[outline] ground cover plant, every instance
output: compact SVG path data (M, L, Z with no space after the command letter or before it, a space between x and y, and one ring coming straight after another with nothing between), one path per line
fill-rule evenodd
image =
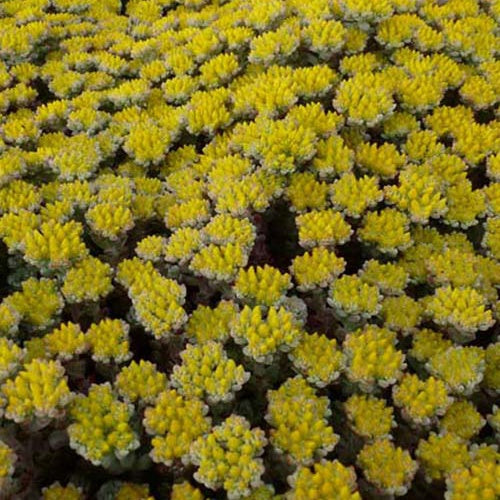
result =
M500 168L498 0L0 0L0 498L63 500L206 499L298 500L391 499L493 500L499 498L500 362L498 287L500 283Z

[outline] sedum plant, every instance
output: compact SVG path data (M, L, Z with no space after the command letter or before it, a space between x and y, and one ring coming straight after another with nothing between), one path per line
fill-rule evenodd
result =
M498 23L500 13L498 0L267 0L27 0L0 2L0 498L190 499L305 500L414 498L497 499L498 451L492 443L500 428L497 404L499 388L500 181Z

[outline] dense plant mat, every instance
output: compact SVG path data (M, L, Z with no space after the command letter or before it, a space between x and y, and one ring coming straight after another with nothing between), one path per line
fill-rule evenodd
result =
M500 497L499 433L500 347L499 339L500 231L499 22L500 2L496 0L11 0L0 2L0 495L1 499L174 499L333 500L354 499L493 500Z

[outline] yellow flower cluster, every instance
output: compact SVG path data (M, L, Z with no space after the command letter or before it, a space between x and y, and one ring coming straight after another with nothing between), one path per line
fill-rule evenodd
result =
M0 492L8 491L9 482L15 470L15 463L17 458L14 452L7 444L0 440Z
M147 433L154 436L151 441L152 447L150 454L152 459L156 462L171 465L175 459L181 459L187 461L191 444L200 436L210 431L210 418L206 417L208 409L200 400L185 398L174 389L162 391L156 399L153 406L145 408L143 424Z
M494 321L491 310L487 309L485 298L472 287L456 288L450 286L446 286L437 289L434 295L426 301L426 313L430 315L436 324L455 329L461 340L469 341L473 339L477 331L482 330L486 330L495 323Z
M340 318L347 318L354 322L358 322L366 320L379 312L381 308L380 300L381 296L378 288L365 282L359 277L355 275L345 275L333 282L330 288L330 295L327 299L328 304L332 307Z
M479 460L469 466L452 472L446 480L447 490L445 494L446 500L456 500L474 498L478 498L488 500L500 496L500 487L498 483L498 477L500 473L500 465L494 461L486 460Z
M392 296L398 296L403 294L409 279L409 275L401 265L392 263L382 263L375 259L370 259L365 262L362 269L359 273L361 280L367 284L377 286L382 294Z
M171 500L203 500L205 498L199 489L194 487L191 483L186 481L181 483L177 483L173 485L171 495Z
M109 383L97 385L92 385L87 396L81 394L77 395L72 404L69 411L72 422L67 429L70 441L70 446L79 454L95 465L110 466L114 459L122 460L132 451L140 446L138 437L131 426L131 418L133 411L133 407L118 400Z
M238 308L232 301L221 301L216 307L212 308L200 304L191 314L185 326L185 334L191 342L201 344L210 341L214 341L225 342L230 336L231 325L238 313Z
M0 2L0 404L3 420L0 448L0 496L150 498L154 495L202 499L211 488L215 497L258 499L324 499L406 495L418 464L428 479L446 482L446 500L498 498L498 452L488 439L499 432L500 346L498 340L500 264L500 160L498 30L499 0L266 0L10 0ZM103 466L102 487L89 483L84 469L58 477L59 471L45 471L46 447L36 447L38 428L56 465L69 450L58 434L69 434L70 444L85 460ZM353 465L359 446L360 494L352 468L324 458L340 439L339 460ZM33 452L33 472L22 460L12 482L15 443ZM416 462L402 446L411 446L415 426L420 433ZM421 491L419 482L408 495L436 497L436 483ZM268 393L267 429L251 428L261 424ZM334 435L329 416L343 435ZM429 427L440 434L422 434Z
M63 306L63 302L62 298L58 292L55 280L29 278L21 284L21 291L15 292L4 299L3 304L7 315L7 330L15 329L16 318L24 321L34 329L43 330L52 324L61 311Z
M65 408L73 397L68 385L64 367L57 361L35 359L25 365L15 378L7 380L1 387L2 404L4 408L5 417L18 423L38 419L51 419L60 417L64 414Z
M92 358L96 361L107 363L113 362L117 363L121 363L126 361L132 357L132 353L130 350L128 334L129 332L129 326L124 320L113 320L108 318L101 321L90 326L85 335L87 341L90 347L92 354Z
M312 469L301 465L294 474L287 479L293 488L286 496L287 500L298 500L307 498L315 500L327 500L333 498L340 500L360 500L361 496L356 490L357 486L356 481L356 475L353 467L346 467L337 460L331 461L323 460L314 464Z
M411 237L409 230L409 221L406 215L394 209L387 208L377 212L368 212L364 217L360 228L358 234L360 241L372 246L378 251L389 256L395 256L399 252L408 248L412 244Z
M352 233L351 226L345 221L340 213L330 209L322 211L313 211L296 217L296 222L299 232L299 244L305 248L310 248L318 246L332 246L344 243L348 241Z
M27 234L24 240L24 256L27 261L32 264L42 268L54 269L70 267L72 262L86 256L87 249L81 238L83 227L78 223L71 221L65 224L61 224L55 221L50 221L40 225L40 230L35 230Z
M445 382L450 391L457 394L469 395L475 391L482 380L484 375L485 365L485 353L483 349L479 347L450 347L440 351L433 355L425 365L431 373Z
M268 391L267 398L269 403L266 418L267 422L271 425L270 440L272 445L279 451L286 454L294 463L308 465L329 453L338 444L339 436L335 434L327 419L331 414L327 397L318 397L313 390L301 376L288 379L278 390Z
M485 363L486 363L483 381L483 384L487 390L494 392L500 390L500 342L497 342L488 346L485 351Z
M291 279L289 275L280 273L278 269L266 265L261 267L250 267L247 269L241 269L236 277L233 289L237 297L246 302L253 304L260 304L264 306L273 306L280 302L290 287L291 289Z
M426 440L420 440L416 452L417 456L426 476L429 481L443 479L455 470L465 467L470 463L470 456L466 444L456 435L449 433L442 435L438 435L432 432Z
M275 356L280 352L288 352L298 344L302 335L298 322L294 315L282 306L280 308L270 307L266 313L260 305L253 308L245 306L231 324L231 335L235 342L244 346L243 351L247 356L260 363L271 364Z
M197 467L194 478L209 488L215 490L221 487L227 492L227 497L231 500L241 498L251 493L251 488L256 488L262 484L261 477L264 471L263 461L259 458L267 442L264 431L259 428L251 428L249 422L243 417L233 414L223 421L221 425L214 427L210 433L197 439L191 446L190 459Z
M182 364L174 366L170 380L171 384L183 395L190 398L205 398L211 404L231 401L234 397L234 393L241 389L242 385L248 381L250 373L245 371L242 365L237 365L234 360L228 358L222 344L213 341L209 341L199 345L188 345L185 350L180 353Z
M229 243L222 246L214 244L210 244L206 246L194 256L189 267L194 273L209 279L214 279L222 281L232 281L238 272L238 270L246 265L248 261L248 251L239 244Z
M396 348L396 334L389 330L372 325L368 325L362 329L359 329L347 336L344 342L343 347L346 358L346 372L348 379L356 383L364 392L373 392L377 386L384 388L394 384L401 378L403 370L406 366L404 353Z
M55 357L62 361L70 360L86 351L88 348L88 341L80 327L79 324L68 322L62 324L43 337L45 348L50 355Z
M129 482L124 482L119 485L119 487L114 497L114 500L155 500L150 494L149 487L147 484L140 484Z
M362 470L367 480L381 490L385 494L398 496L405 495L409 488L418 467L417 463L412 459L409 452L401 448L396 446L388 439L379 439L370 444L366 444L359 453L357 459L357 463Z
M299 291L307 291L326 287L345 270L345 260L326 248L322 247L316 247L311 250L294 258L289 269L295 280Z
M480 431L486 422L472 402L464 400L460 400L453 403L449 408L439 423L439 427L442 432L451 433L456 435L466 441L467 441L480 432Z
M11 340L3 337L0 337L0 382L6 379L17 370L25 354L22 348L21 348Z
M135 317L156 338L160 339L168 336L183 325L186 319L186 314L182 306L185 296L185 287L170 279L164 278L153 266L151 262L144 262L135 258L130 260L124 260L119 264L116 278L122 285L126 287L133 304Z
M361 437L371 440L386 438L391 438L391 429L397 425L393 416L393 408L387 405L385 401L370 395L362 394L355 394L347 399L343 406L352 430Z
M86 257L78 262L66 272L61 290L65 300L68 303L95 302L109 294L113 290L112 281L112 269L110 265L94 257Z
M377 177L365 175L358 178L353 173L349 173L344 175L338 180L331 185L331 199L334 206L349 216L355 218L361 217L367 209L372 208L384 198L384 194L379 188L379 182Z
M114 385L119 394L127 401L134 403L137 402L151 404L156 398L166 387L167 383L167 379L165 374L158 371L155 365L149 361L140 360L139 363L133 361L127 366L122 368L116 377Z
M311 334L304 334L300 343L287 355L293 364L294 368L305 377L308 382L320 388L327 386L337 380L344 366L344 358L342 352L339 350L336 339L330 339L324 335L315 333Z
M393 400L395 405L401 408L401 412L402 416L414 424L419 425L429 425L438 416L442 416L446 411L452 402L452 400L448 395L447 388L444 382L431 376L425 380L421 380L417 375L405 374L402 378L398 385L393 387Z

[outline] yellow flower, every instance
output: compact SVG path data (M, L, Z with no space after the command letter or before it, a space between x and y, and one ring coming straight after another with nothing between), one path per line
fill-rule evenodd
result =
M461 395L470 395L476 390L478 385L483 379L485 367L485 353L483 349L479 347L450 347L446 350L442 350L432 356L426 364L427 369L434 375L445 382L451 392Z
M451 433L456 435L467 442L474 436L478 434L486 422L485 420L478 411L473 403L469 401L464 400L454 402L449 408L439 423L439 428L441 432Z
M329 339L324 335L314 334L305 334L300 342L288 355L296 371L300 373L306 378L308 382L320 388L324 387L334 382L340 375L340 373L344 366L344 357L338 347L335 339Z
M34 328L42 330L54 322L57 316L62 310L64 303L62 298L58 292L55 281L46 279L37 280L34 278L29 278L21 284L21 291L16 292L4 299L4 304L11 308L19 314L21 318Z
M354 468L345 466L337 460L331 461L324 460L314 464L312 469L301 465L294 474L288 477L288 482L292 485L292 490L285 496L289 500L299 500L307 498L318 500L328 500L332 498L340 500L360 500L362 496L355 490L357 489L356 476Z
M452 347L452 341L448 339L444 338L443 334L426 328L418 330L413 334L413 343L409 354L417 360L421 362L427 362L433 355Z
M244 301L254 304L261 304L265 306L271 306L281 302L289 288L291 288L291 277L287 274L282 274L276 269L267 265L254 267L246 269L241 269L237 275L233 287L236 296Z
M129 340L128 338L129 326L125 321L117 319L113 320L108 318L101 321L90 326L85 335L92 352L92 358L96 361L105 362L109 362L113 361L117 363L125 362L133 356L129 349Z
M185 350L180 353L181 364L174 367L170 380L171 384L183 395L189 398L195 398L206 399L211 404L231 401L234 397L234 393L241 389L242 385L248 381L250 373L244 371L243 365L237 365L233 359L229 359L222 345L213 341L208 341L195 346L188 344Z
M327 302L341 318L350 318L354 321L365 319L377 314L381 307L380 302L381 296L377 287L366 283L362 279L355 275L345 275L331 283L329 296Z
M353 173L347 173L331 185L331 198L333 205L341 210L347 215L351 217L358 218L369 208L371 208L381 201L384 196L383 191L379 189L379 185L378 178L373 176L365 176L358 178Z
M253 308L245 306L231 324L231 335L237 344L244 345L243 352L251 358L260 363L271 364L278 351L288 352L297 345L300 340L302 333L298 325L297 320L292 313L288 311L282 306L278 309L277 307L270 307L266 314L260 305Z
M215 426L209 434L198 438L190 447L190 461L197 466L197 471L193 474L196 480L213 490L222 488L227 492L228 498L234 499L243 497L251 492L250 485L254 488L262 484L261 476L265 470L262 459L258 458L263 452L264 447L267 443L264 432L259 428L251 428L249 423L245 418L238 415L232 414L221 425Z
M395 405L401 408L401 411L404 418L417 425L429 425L435 420L437 416L442 416L453 401L448 395L446 385L441 380L431 377L425 380L419 379L417 375L405 374L397 386L393 386L393 400Z
M85 216L91 230L99 236L115 241L117 240L127 232L134 227L134 221L132 212L126 205L113 203L98 203L88 210Z
M18 369L22 360L25 355L25 351L12 341L2 337L0 337L0 382L6 379Z
M299 244L305 248L309 248L317 246L324 246L342 244L349 240L352 233L351 226L347 223L339 212L330 209L321 211L313 211L297 216L296 221L299 231Z
M70 441L70 447L93 464L106 467L112 464L115 459L123 459L132 451L138 448L140 444L137 436L129 423L133 413L133 407L118 400L113 392L110 383L99 385L95 384L90 387L87 397L81 394L76 397L71 406L70 413L72 422L67 429Z
M426 312L433 320L436 324L447 327L451 327L456 333L455 338L463 342L469 341L475 338L475 332L489 329L496 322L493 318L491 310L486 308L486 299L473 288L469 287L456 288L448 286L438 288L433 296L428 297L425 302Z
M429 482L433 480L445 479L450 473L468 466L470 459L466 444L456 435L449 433L442 435L437 435L432 432L426 440L422 439L419 442L416 453L420 463Z
M232 281L238 270L246 265L248 260L248 253L246 249L239 244L228 243L228 244L221 246L214 244L210 244L201 249L194 257L188 267L195 273L210 279L216 279L222 281Z
M386 494L400 496L406 494L410 486L418 467L417 463L413 461L408 451L396 446L388 439L380 439L371 444L366 444L358 455L357 462L368 481L374 485Z
M335 109L347 115L347 124L374 126L393 112L396 105L392 96L392 90L379 73L367 72L360 72L352 77L341 82L337 90L335 98L333 102Z
M41 268L57 269L70 267L73 262L86 256L88 251L82 239L83 226L80 223L73 221L68 222L64 224L54 221L50 221L42 223L39 230L35 230L27 234L24 240L24 256L27 261Z
M85 336L78 324L69 322L68 323L64 323L43 337L47 352L53 356L63 361L69 360L87 350L88 346Z
M298 376L289 379L276 390L268 391L267 396L269 403L266 419L273 428L271 432L271 444L279 451L287 454L294 463L308 465L317 459L324 456L332 450L340 439L333 431L327 420L331 413L327 398L317 396L313 390L302 377Z
M200 400L185 398L176 391L172 389L161 392L156 399L153 406L146 408L144 415L143 425L147 433L154 436L152 440L152 448L150 455L154 462L171 465L174 459L182 459L184 463L188 461L188 455L191 444L200 436L210 431L210 419L206 415L208 408Z
M345 261L342 257L337 257L335 253L323 247L315 247L310 251L298 256L294 258L290 267L290 271L297 283L298 290L305 291L311 290L317 287L323 288L328 286L334 279L344 271L345 267Z
M187 480L181 483L177 483L172 486L171 500L203 500L205 498L200 490L191 485Z
M238 312L238 307L233 302L227 301L221 301L214 309L203 305L199 305L190 316L186 324L185 332L189 340L196 343L204 343L211 340L224 342L230 337L230 328L231 322L235 319Z
M333 54L339 52L344 44L346 30L341 22L332 20L313 19L311 23L303 30L303 36L313 52L317 53L322 59L327 59Z
M399 170L401 170L406 163L406 156L398 151L394 144L386 143L379 145L365 142L356 149L356 161L362 169L379 176L384 179L390 179L396 176Z
M324 140L318 140L316 147L316 154L312 161L312 167L314 171L318 173L319 177L323 178L335 175L339 175L350 172L354 165L354 153L345 143L342 137L333 135Z
M299 213L305 212L309 209L321 210L325 208L327 199L328 187L326 183L316 181L314 175L308 172L296 173L291 175L290 183L286 191L286 194L291 204L290 209Z
M88 257L83 259L67 271L62 286L61 291L67 303L77 303L87 301L96 301L105 296L113 289L111 276L112 270L109 265L94 257Z
M15 453L7 444L0 440L0 492L4 491L8 491L9 480L14 473L15 469L14 465L17 459L17 457Z
M152 403L156 398L165 388L167 383L167 379L165 374L158 371L155 365L148 361L141 360L137 364L134 360L127 366L122 368L116 377L114 384L119 394L127 401L131 402Z
M346 371L348 379L357 384L365 392L373 392L377 385L384 388L394 384L400 379L406 366L405 361L405 355L395 347L396 339L396 334L389 330L372 325L368 325L347 335L343 345L346 362Z
M420 303L407 295L402 295L394 297L386 297L382 302L380 314L384 322L385 327L402 333L404 335L408 335L416 330L422 319L423 307Z
M149 486L146 484L140 484L128 482L125 482L120 484L119 488L115 495L114 500L154 500L154 497L150 495Z
M56 418L64 414L64 409L73 397L69 389L63 366L57 361L48 361L35 359L24 366L23 370L19 372L15 378L7 380L0 389L6 401L5 417L18 423L29 421L34 418L47 419Z
M409 220L406 215L395 209L390 208L386 208L377 212L367 212L364 217L362 226L358 231L358 238L363 242L374 246L379 252L394 256L399 252L406 249L412 245L411 236L409 230Z
M354 394L347 399L343 406L351 427L356 434L370 440L384 438L391 438L391 429L397 425L393 416L393 407L386 404L385 400L374 397L370 395L360 394Z
M382 263L375 259L371 259L364 262L362 269L358 273L362 281L368 284L377 286L381 293L385 295L389 295L398 296L403 294L409 279L409 275L401 265L393 263Z
M500 487L498 483L498 479L500 472L500 465L491 460L479 460L465 468L458 469L450 474L446 481L447 490L445 494L446 500L460 500L464 498L479 498L489 500L499 496L500 494Z

